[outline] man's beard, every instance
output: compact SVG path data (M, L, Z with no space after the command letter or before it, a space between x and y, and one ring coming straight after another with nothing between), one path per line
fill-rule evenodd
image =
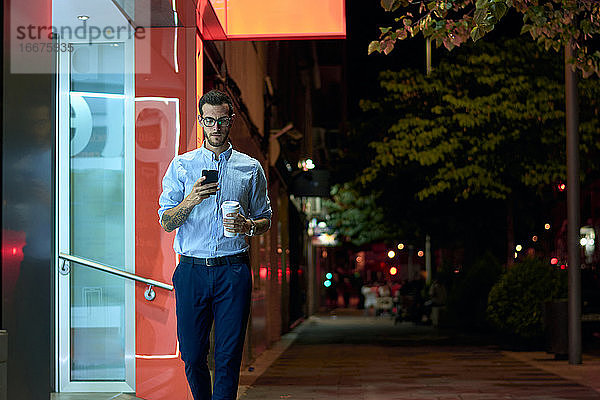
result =
M217 140L213 139L211 134L206 134L206 138L209 144L214 147L219 147L223 145L227 142L229 134L229 131L225 133L221 134L220 138L216 139Z

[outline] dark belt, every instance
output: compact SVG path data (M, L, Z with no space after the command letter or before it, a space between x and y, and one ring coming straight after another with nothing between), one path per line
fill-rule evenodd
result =
M210 267L223 265L238 264L242 263L249 264L249 257L247 251L242 253L229 256L214 257L210 258L200 258L182 255L181 254L180 261L183 262L188 263L196 265L208 266Z

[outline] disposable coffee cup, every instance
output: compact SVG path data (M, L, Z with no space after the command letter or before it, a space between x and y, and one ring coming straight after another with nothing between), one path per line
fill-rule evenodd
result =
M223 215L223 219L228 218L234 218L232 217L228 217L227 214L238 214L239 212L240 207L239 202L235 201L226 201L222 203L221 207ZM224 226L224 236L227 237L235 237L239 234L227 231Z

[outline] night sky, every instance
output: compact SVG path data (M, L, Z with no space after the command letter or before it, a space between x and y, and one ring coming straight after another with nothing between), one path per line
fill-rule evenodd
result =
M396 70L407 68L412 68L425 72L426 63L425 54L425 40L421 34L413 38L396 42L396 47L388 56L377 53L367 55L367 47L370 42L378 38L380 26L394 26L394 14L385 11L380 5L380 0L346 0L347 16L347 73L348 95L348 112L351 117L359 111L358 101L373 94L379 72L387 69ZM492 41L505 36L515 37L519 35L522 22L521 16L513 12L509 12L490 34L484 37L483 41ZM434 68L439 57L447 57L453 54L442 47L436 48L432 43L432 64ZM531 40L531 38L523 35L523 40Z

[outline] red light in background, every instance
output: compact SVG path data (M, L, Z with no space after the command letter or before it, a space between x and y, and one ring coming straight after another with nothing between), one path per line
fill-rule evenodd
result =
M24 258L23 248L26 244L26 235L24 231L15 231L2 229L2 244L1 248L2 264L2 278L3 296L10 299L12 298L21 269L21 264Z
M397 268L395 267L391 267L389 271L391 275L396 275L397 273Z
M267 268L265 267L260 267L259 270L259 277L262 279L266 279L267 277Z
M565 270L566 268L566 264L565 266L564 264L560 266L561 270Z
M564 182L558 182L557 186L556 184L556 188L557 188L559 192L564 192L567 187Z
M552 259L551 257L550 263L553 265L557 265L559 260L557 259L559 258L554 257Z

